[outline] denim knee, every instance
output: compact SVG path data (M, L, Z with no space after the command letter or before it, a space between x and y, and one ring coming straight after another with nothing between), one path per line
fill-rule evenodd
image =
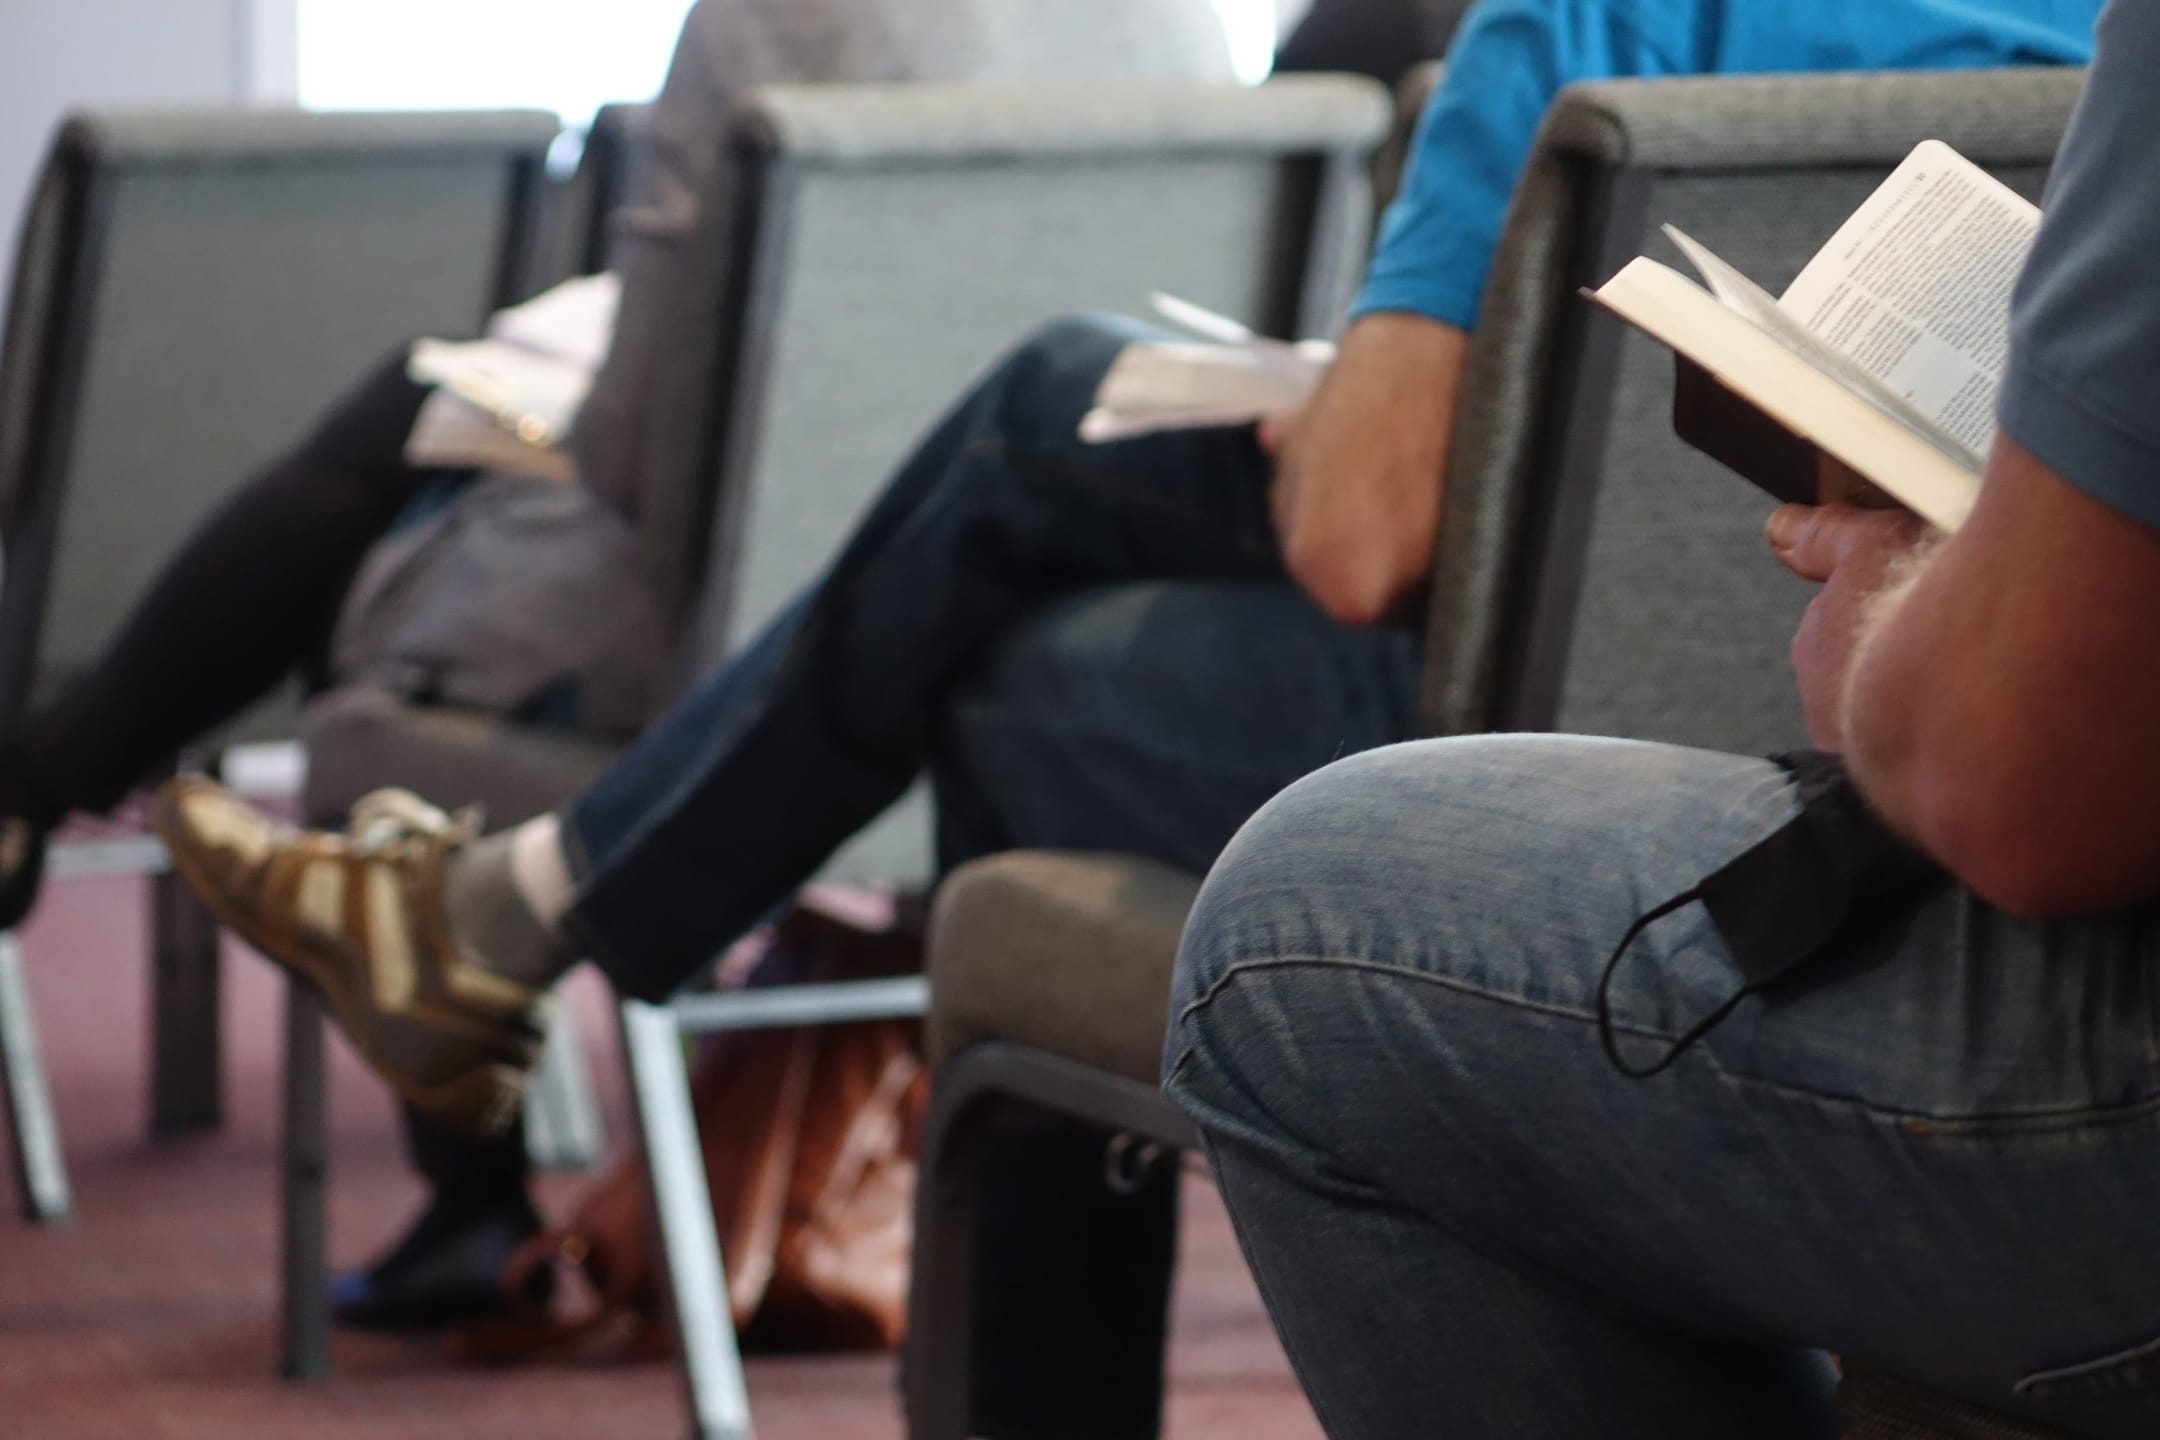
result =
M1334 763L1294 783L1260 809L1230 842L1208 876L1186 926L1177 961L1164 1073L1174 1069L1189 1044L1189 1027L1203 1023L1207 999L1242 966L1292 958L1320 960L1332 952L1342 927L1326 918L1340 908L1341 882L1385 862L1386 851L1372 843L1373 818L1407 803L1406 770L1426 768L1428 741L1373 749Z

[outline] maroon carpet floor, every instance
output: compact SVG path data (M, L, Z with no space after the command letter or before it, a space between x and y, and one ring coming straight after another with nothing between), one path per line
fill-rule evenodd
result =
M686 1420L675 1370L656 1364L477 1372L451 1367L435 1343L338 1335L331 1381L301 1387L274 1379L277 1241L273 1161L279 1065L279 991L263 963L235 948L225 957L225 1128L211 1135L154 1143L146 1139L146 989L142 884L99 879L55 884L25 937L31 985L77 1202L71 1225L43 1231L18 1218L10 1185L0 1189L0 1440L247 1440L251 1437L506 1440L682 1436ZM1193 1181L1172 1359L1171 1437L1308 1440L1319 1434L1268 1328L1212 1188ZM344 1264L371 1254L397 1232L418 1201L418 1187L401 1163L393 1114L382 1092L340 1048L333 1069L331 1253ZM749 1387L762 1440L895 1440L902 1435L890 1358L753 1359ZM598 986L580 985L574 996L604 1089L612 1136L628 1133L617 1064ZM544 1182L544 1203L559 1214L583 1181L563 1175Z

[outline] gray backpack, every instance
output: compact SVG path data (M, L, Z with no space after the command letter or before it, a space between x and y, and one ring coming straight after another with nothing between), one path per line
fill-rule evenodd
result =
M665 607L646 575L637 534L628 522L588 490L511 475L484 473L465 485L441 511L391 534L371 551L351 586L332 641L331 664L335 684L372 683L419 702L473 710L605 739L637 734L665 706L675 677L676 636Z

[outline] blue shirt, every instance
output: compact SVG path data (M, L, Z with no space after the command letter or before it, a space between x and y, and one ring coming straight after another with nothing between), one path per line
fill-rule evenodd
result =
M2103 0L1481 0L1466 17L1450 50L1443 80L1421 116L1402 193L1388 211L1353 314L1407 310L1468 330L1474 327L1507 206L1543 115L1564 85L1587 80L1693 74L1787 73L1869 69L1946 69L2022 63L2086 63Z
M2115 0L2100 22L2098 57L2050 182L2043 224L2013 302L2010 363L1997 404L2002 429L2064 480L2135 519L2160 528L2160 296L2160 189L2154 185L2153 144L2160 127L2160 5L2151 0Z

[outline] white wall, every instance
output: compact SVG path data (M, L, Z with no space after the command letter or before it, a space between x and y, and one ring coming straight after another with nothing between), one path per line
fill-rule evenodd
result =
M274 72L284 62L276 47L278 12L290 0L0 0L0 253L0 276L10 277L21 208L57 119L77 105L225 104L289 90L290 78ZM5 281L0 281L0 312L5 308Z

